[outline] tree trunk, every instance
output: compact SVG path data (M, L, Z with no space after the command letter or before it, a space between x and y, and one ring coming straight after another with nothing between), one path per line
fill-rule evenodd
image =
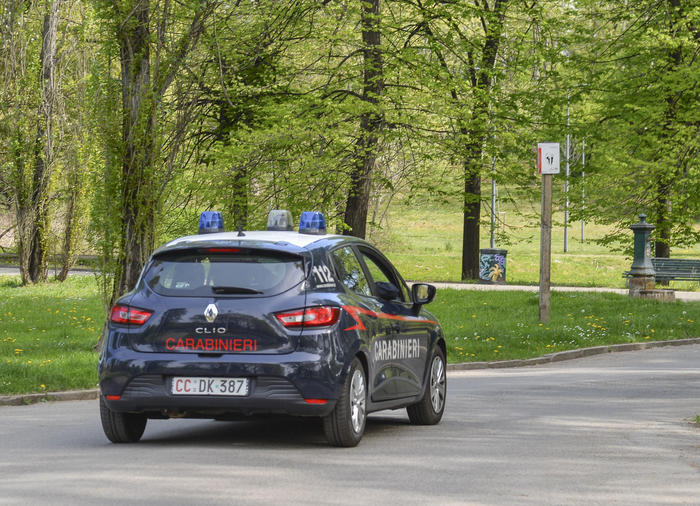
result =
M248 203L249 183L247 170L244 166L233 169L231 189L232 190L231 201L231 211L233 218L233 225L236 230L245 230L248 220Z
M480 232L481 188L481 162L488 129L488 115L490 96L493 80L492 75L501 39L508 0L495 0L488 22L484 22L485 30L485 38L482 52L480 69L474 90L475 103L470 125L461 131L462 135L466 134L467 142L463 167L464 187L462 272L462 280L478 279L480 258L479 252Z
M248 220L249 190L248 172L245 166L231 167L228 171L228 177L224 178L222 182L231 193L224 205L226 224L232 224L234 229L245 230ZM224 146L229 146L232 132L236 130L238 121L242 121L248 128L255 129L252 111L243 104L236 108L226 95L220 101L216 139ZM222 76L226 73L226 81L233 80L228 74L230 67L220 64L219 70ZM245 82L249 85L261 84L256 82Z
M668 177L664 175L659 175L656 200L656 230L655 232L656 238L654 242L654 256L658 258L670 258L670 249L671 233L670 235L671 220L670 216L671 210L671 203L670 199L671 187L670 183L664 180Z
M22 192L26 198L18 201L18 220L20 263L23 283L46 282L48 269L48 255L47 246L50 229L50 216L49 195L54 156L53 135L54 109L57 92L56 77L56 43L60 0L55 0L47 4L47 11L44 17L40 58L41 62L41 70L39 80L42 87L41 100L37 113L37 125L33 156L33 170L29 193Z
M62 248L61 269L55 278L62 282L67 278L68 274L74 263L76 255L75 253L76 219L77 209L79 205L78 201L80 197L80 188L72 185L69 191L70 195L64 225L64 239Z
M365 238L368 209L369 205L372 173L375 167L380 134L383 127L384 118L379 109L379 100L383 91L383 67L380 43L380 0L363 1L361 18L362 28L364 71L364 78L362 98L367 109L360 115L360 136L357 143L355 164L350 176L350 186L346 205L344 221L349 228L344 231L345 234Z
M463 224L462 269L461 280L478 279L479 275L480 259L479 249L480 243L481 179L479 163L479 158L464 163L464 199ZM474 146L474 155L483 149L479 146Z
M154 191L153 162L154 138L154 97L151 85L150 48L150 31L149 24L150 0L138 0L131 7L132 20L121 25L119 34L122 87L122 136L123 148L121 206L121 238L112 301L122 294L134 288L141 271L154 246L154 223L158 198Z
M56 276L59 281L65 281L77 258L77 248L85 237L89 215L88 208L92 186L89 181L93 174L89 167L92 156L89 146L94 141L90 137L90 132L87 126L89 122L89 108L77 107L71 115L76 119L68 129L68 141L63 149L64 155L64 175L68 199L64 224L64 232L61 259L61 270ZM85 46L77 48L78 55L76 59L77 63L75 77L81 83L78 87L76 97L77 103L86 103L89 98L89 91L87 83L89 75L89 69L93 56L92 49Z
M670 252L672 219L671 215L672 209L672 182L676 175L682 172L682 168L671 165L670 174L665 161L662 159L659 164L663 167L657 175L657 190L655 202L656 214L656 239L654 243L654 256L660 258L670 258ZM671 95L666 97L665 123L663 131L663 136L667 144L673 142L672 137L671 127L677 120L676 101L678 97ZM670 0L669 33L670 37L677 37L678 25L683 20L680 2L676 0ZM680 46L669 49L668 57L670 66L669 73L674 71L682 64L682 52ZM674 159L671 163L678 162Z
M165 54L165 49L169 44L166 31L170 23L174 23L174 15L168 8L159 5L161 18L155 33L151 33L150 18L150 0L129 0L123 3L113 2L116 18L120 20L117 33L120 49L120 56L122 88L122 148L120 210L121 225L119 246L111 302L124 293L134 288L142 270L155 245L155 225L163 191L166 187L170 175L165 173L160 181L156 178L155 152L159 133L157 126L159 106L189 53L196 45L204 29L204 23L215 7L215 2L203 1L193 4L193 14L188 29L178 35L178 40L171 44L174 49ZM152 38L156 38L153 73L152 77L151 50Z

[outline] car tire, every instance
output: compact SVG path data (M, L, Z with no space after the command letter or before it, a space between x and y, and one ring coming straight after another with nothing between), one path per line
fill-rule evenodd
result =
M444 354L442 350L439 346L435 346L430 362L423 398L417 403L407 407L407 412L411 423L417 425L434 425L440 422L444 411L446 398L446 371Z
M356 357L352 363L344 384L341 396L332 412L327 416L323 418L324 431L329 444L338 447L355 447L360 441L364 432L366 421L367 384L365 371L360 361Z
M101 421L104 433L111 442L116 443L131 443L139 441L145 430L147 419L145 415L133 413L122 413L113 411L108 408L102 396L100 396L100 409Z

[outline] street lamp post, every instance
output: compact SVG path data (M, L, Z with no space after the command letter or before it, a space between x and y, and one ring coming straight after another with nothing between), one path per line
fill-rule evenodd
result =
M585 138L582 142L582 193L581 210L582 214L581 223L581 242L583 245L585 238L585 219L584 215L585 205Z
M569 210L569 187L570 165L570 138L569 127L570 115L569 94L567 91L567 115L566 128L567 132L566 141L566 167L565 190L565 200L564 223L564 253L568 252L568 232Z

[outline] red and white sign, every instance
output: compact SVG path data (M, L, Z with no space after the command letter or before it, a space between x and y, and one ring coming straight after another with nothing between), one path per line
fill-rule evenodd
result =
M539 174L560 174L560 148L559 143L538 143L538 147L537 151L538 157L537 165Z

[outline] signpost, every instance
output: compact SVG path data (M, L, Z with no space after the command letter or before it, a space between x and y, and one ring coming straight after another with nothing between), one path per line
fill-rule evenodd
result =
M544 324L550 320L550 288L551 266L551 239L552 217L552 175L560 173L560 152L559 143L538 143L537 151L538 155L538 173L542 175L542 200L541 223L540 262L539 305L539 321Z

